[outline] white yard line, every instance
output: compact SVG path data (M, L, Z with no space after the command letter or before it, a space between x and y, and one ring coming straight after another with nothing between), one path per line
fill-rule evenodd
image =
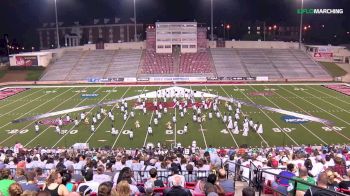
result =
M270 116L265 113L265 111L259 108L260 111L274 123L286 136L298 146L299 144L288 134L286 133L288 132L283 131L283 130ZM241 95L242 94L253 103L256 103L254 102L253 102L251 98L242 92L240 90Z
M201 131L204 141L206 149L208 148L207 144L204 133L203 128L201 123L200 125Z
M145 139L143 145L144 148L145 146L147 141L148 135L148 129L146 129L146 134ZM154 111L153 111L150 119L149 124L151 124L153 119L154 113ZM153 132L152 133L153 135Z
M117 137L112 146L112 150L113 149L117 142L124 129L126 124L128 121L130 117L130 115L129 115L123 125L120 131L120 132Z
M227 124L225 122L224 124L226 128L233 140L237 148L239 148L239 146L236 140L231 132L228 128ZM220 107L217 107L220 114L221 117L222 115L222 114L219 108ZM207 86L204 87L207 89L208 93L209 92Z
M174 124L174 134L175 148L177 145L177 135L176 130L177 132L176 128L177 130L176 124L177 126L177 120ZM175 105L175 118L176 118L176 114L177 110L176 109L177 109Z
M341 99L337 98L336 96L332 96L332 95L326 93L316 89L317 88L309 87L312 89L316 91L331 97L336 99L339 100L339 101L344 103L350 105L350 103ZM329 89L327 90L332 90L330 89ZM336 90L335 92L337 92Z
M112 146L112 150L113 149L117 142L124 129L126 124L128 121L130 117L130 116L129 114L121 129L119 133ZM146 87L145 85L141 93L139 94L143 94L144 91Z
M25 85L17 86L5 87L1 89L12 88L55 88L76 87L83 87L81 88L88 87L123 87L128 86L133 87L133 86L137 87L144 86L170 86L167 84L132 84L128 85L118 84L109 85L101 84L94 84L84 85L80 84L76 85L67 85L61 84L63 85ZM327 82L311 83L306 82L304 83L267 83L269 84L263 83L257 83L253 85L262 86L266 85L269 86L279 85L284 86L289 86L294 84L299 85L313 86L326 85L332 84L333 85L345 85L350 86L350 84L340 82L336 83ZM210 84L210 86L232 86L232 84ZM233 85L240 86L244 86L251 85L248 83L243 83L241 84L235 84ZM191 86L189 85L195 86L195 85L188 83L190 84L180 84L183 86ZM202 86L201 84L197 86Z
M18 134L12 134L12 135L4 140L2 140L0 144L4 143L4 142L13 137ZM30 123L24 127L19 130L23 130L33 124L35 123L33 122ZM65 102L61 102L61 103L50 110L49 112L52 111ZM64 92L59 95L60 96L64 94L71 89L68 89L68 90ZM41 106L46 104L46 103L46 102L40 105ZM56 99L51 99L51 101L54 100ZM68 98L67 100L69 100Z
M34 108L33 108L20 116L17 118L20 118L26 115L32 111L40 107L50 101L52 101L52 99L54 99L62 94L58 94L58 95L37 106ZM27 104L31 103L31 102L36 100L42 97L43 96L45 96L49 94L45 94L36 98L31 101L30 101L23 105L14 109L15 110L9 111L11 112L17 110L17 109L22 107ZM0 129L12 123L11 121L1 126ZM7 113L4 113L6 114L0 116L1 117L9 113L8 111Z
M56 146L61 140L62 142L62 139L66 137L76 126L75 124L59 139L52 147L52 148ZM99 103L106 98L109 93L106 93L108 94L104 96L98 103ZM79 106L82 102L83 102L87 99L83 99L85 100L80 101L75 107ZM100 87L93 92L94 93L95 93L100 89L102 88ZM88 112L89 113L95 108L91 108ZM81 120L80 120L78 124L82 123L81 122Z
M320 97L313 95L313 94L306 91L302 91L320 100L333 106L347 113L350 113L350 112L336 105L335 105L330 102L320 98ZM349 104L348 102L347 104Z
M327 145L328 145L327 143L314 133L309 129L302 124L300 124L301 126L315 137L321 141L323 143ZM304 111L303 109L296 105L292 102L282 96L281 96L275 91L274 93L287 101L293 105L297 107L303 111ZM273 102L265 96L263 96L263 97L278 108L281 109L278 105ZM254 87L250 86L252 88L256 91L257 91ZM311 115L310 113L309 115Z
M203 138L206 148L207 148L207 144L205 136L203 129L202 124L201 125L200 123L201 131ZM192 90L192 86L190 86L191 92ZM207 92L208 90L206 86Z
M260 138L261 138L262 142L264 142L269 148L269 146L268 142L264 139L260 133L257 133ZM221 86L220 86L222 90L223 90L225 94L231 98L232 96L228 94L226 90ZM249 115L245 115L243 111L242 112L242 113L244 116L248 116Z
M5 113L1 115L0 114L0 118L10 113L13 113L13 111L17 111L16 110L25 106L29 104L34 101L38 100L38 98L40 102L40 98L47 95L51 95L49 94L44 94L40 96L25 103L26 104L21 105L18 107L14 107L14 109ZM52 101L52 99L49 99L45 102L49 101ZM60 95L56 96L53 98L53 99L59 96ZM0 128L1 128L5 126L5 125L1 127ZM56 90L59 88L54 89ZM40 106L43 104L38 105ZM25 113L26 114L29 112ZM18 118L20 118L19 116Z
M341 121L347 124L348 125L350 125L350 123L342 119L337 116L336 116L320 107L309 101L297 95L296 96L311 104L321 110L327 113ZM294 93L284 88L283 89L295 95ZM329 104L334 106L334 105L326 101L323 102L329 103ZM309 94L313 96L312 94L308 93ZM336 107L340 108L337 106L336 106ZM302 91L305 92L307 91ZM321 98L320 100L322 100Z
M87 140L86 139L85 143L88 143L93 135L95 135L95 134L100 126L102 125L105 119L107 119L107 116L105 116L98 126L96 128L95 132L91 133L91 134ZM128 88L127 89L121 97L122 98L124 98L125 94L129 91L130 87ZM116 106L118 104L115 104L112 108L112 112L113 110ZM111 92L110 92L106 95L108 96ZM113 88L113 89L114 90L116 87Z
M37 93L45 89L40 89L42 90L34 91L31 93L25 96L15 100L12 102L10 102L1 106L0 109L7 106L15 103L19 101L24 99L25 98L34 94L35 93ZM22 91L24 92L21 92L17 94L16 94L12 96L19 95L21 93L22 93L27 91ZM30 89L26 90L28 91L32 90ZM6 100L5 98L4 100ZM2 99L1 101L3 101Z
M146 130L146 135L143 145L145 147L147 141L148 135L148 130ZM154 116L154 112L153 110L149 123L150 126L152 124L153 116ZM158 95L156 99L157 103L158 105ZM161 88L160 86L158 90L162 89ZM153 132L152 133L153 135Z
M350 125L350 124L342 119L341 119L338 117L318 106L307 100L301 97L298 97L301 99L319 109L332 116L344 122L349 125ZM345 138L350 141L350 138L335 130L333 131L335 131L340 135L344 137ZM278 87L296 96L299 96L294 93L282 87Z
M29 144L35 140L48 130L51 128L50 126L48 127L44 130L42 131L35 137L23 146L25 146L25 147ZM82 103L83 102L87 100L88 99L84 99L82 100L77 104L73 107L76 107ZM95 90L94 93L98 91L100 88L99 88ZM70 129L66 134L70 132L72 130ZM79 94L78 92L77 94ZM62 115L61 117L63 117Z

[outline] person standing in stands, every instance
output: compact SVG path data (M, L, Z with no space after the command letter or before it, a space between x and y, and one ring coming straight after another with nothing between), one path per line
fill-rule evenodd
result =
M60 173L56 171L55 171L51 173L48 178L46 184L44 184L43 190L46 191L50 192L51 196L67 196L69 193L68 189L62 184L62 177Z

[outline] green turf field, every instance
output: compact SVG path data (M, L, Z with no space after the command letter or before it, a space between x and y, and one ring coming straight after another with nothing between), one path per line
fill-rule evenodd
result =
M90 133L90 125L80 124L76 127L73 123L63 127L62 131L67 129L67 134L61 135L55 133L55 127L41 125L39 134L34 133L34 121L15 124L10 122L15 119L97 103L101 103L123 97L128 97L168 87L150 86L122 87L104 86L44 87L33 88L0 101L0 146L11 146L17 141L28 147L33 147L38 145L50 147L68 147L75 143L88 143L92 146L129 147L141 147L146 144L160 142L169 146L176 141L187 147L195 139L198 146L205 147L209 145L220 147L238 146L244 144L249 146L317 144L350 143L350 97L318 85L304 85L300 84L290 85L262 85L198 86L182 86L186 88L239 99L259 104L315 116L335 122L332 128L319 123L309 122L302 124L287 123L281 119L281 114L242 105L242 112L255 120L263 123L264 133L260 135L250 130L248 138L241 134L235 135L226 130L226 125L214 116L212 120L207 119L202 125L192 122L192 112L191 108L184 119L179 117L178 110L170 109L161 119L158 126L153 126L153 137L147 134L148 123L153 122L154 115L153 111L148 111L146 115L137 110L135 118L129 118L125 122L120 110L114 106L106 106L105 110L113 109L116 121L115 126L119 131L119 136L113 137L110 132L112 121L107 117L102 116L102 120L97 123L95 134ZM173 126L171 131L166 131L166 122L170 121L175 112L177 116L177 123ZM98 97L85 99L80 96L86 93L97 93ZM251 95L252 92L268 92L272 92L271 96ZM189 125L189 133L183 135L182 128L188 121ZM134 140L130 141L127 134L131 127L134 131ZM94 108L87 110L89 118L99 110L99 108ZM228 112L223 103L221 103L219 109L221 113ZM135 130L135 120L140 120L141 128ZM79 117L80 111L70 114L71 118ZM129 108L137 100L128 102ZM240 129L243 123L239 123Z

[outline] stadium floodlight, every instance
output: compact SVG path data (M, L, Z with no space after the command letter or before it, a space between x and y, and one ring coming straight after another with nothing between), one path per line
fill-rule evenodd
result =
M302 37L303 23L303 13L301 13L300 16L300 22L299 37L299 49L301 49ZM303 10L304 4L304 0L301 0L301 10Z
M134 35L134 40L136 43L137 39L137 30L136 15L136 0L133 0L134 5L133 3L134 7L134 29L135 27L134 32L135 30Z
M57 44L57 48L60 48L59 34L58 25L58 20L57 5L57 0L54 0L55 8L55 12L56 26L56 32Z
M214 41L213 34L213 0L211 0L211 41Z

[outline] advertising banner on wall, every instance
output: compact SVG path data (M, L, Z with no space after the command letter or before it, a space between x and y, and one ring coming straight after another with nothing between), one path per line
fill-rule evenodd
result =
M329 52L315 52L314 54L314 58L319 59L329 59L333 57L333 53Z
M38 57L36 56L17 56L15 57L16 61L16 66L38 66Z

